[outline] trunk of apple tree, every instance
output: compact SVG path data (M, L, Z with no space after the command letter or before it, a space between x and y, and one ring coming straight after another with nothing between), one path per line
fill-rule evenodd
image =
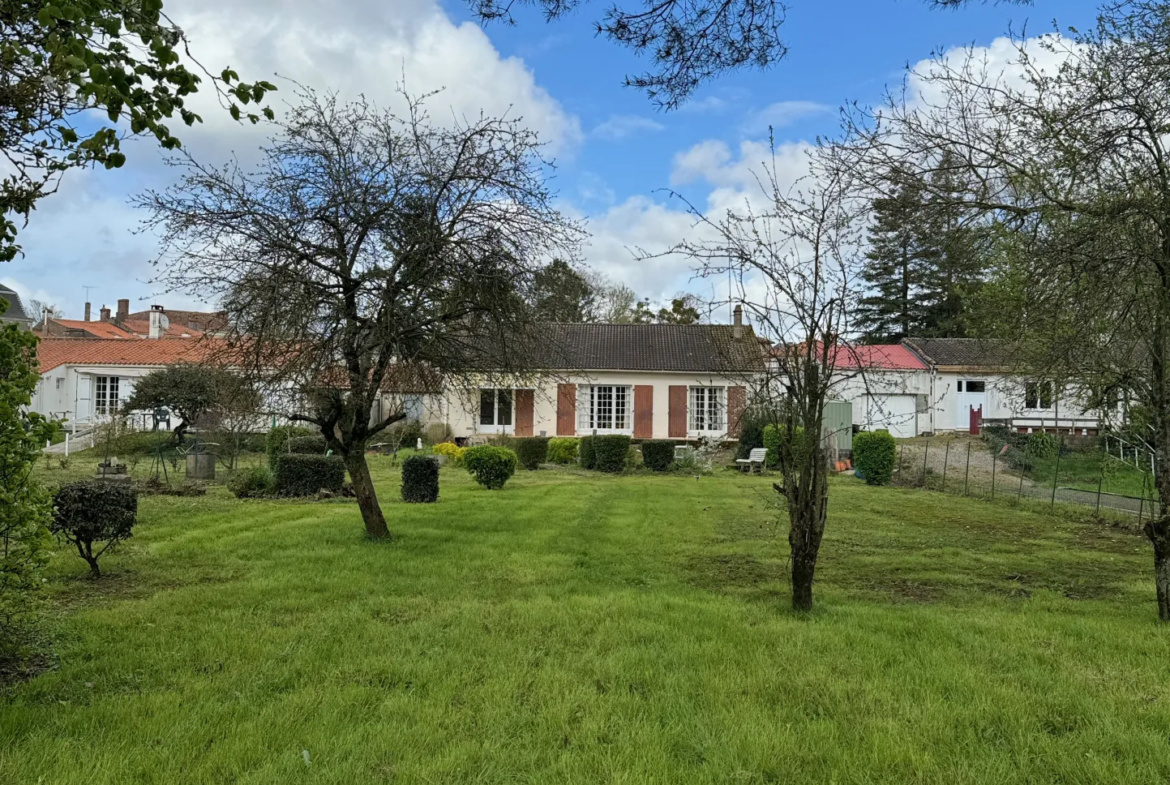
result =
M364 450L359 450L345 457L345 463L353 484L355 495L368 537L374 539L383 539L391 536L384 516L381 510L365 456Z

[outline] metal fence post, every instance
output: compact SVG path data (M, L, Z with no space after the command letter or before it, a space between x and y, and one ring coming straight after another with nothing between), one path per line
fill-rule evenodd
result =
M1022 467L1020 470L1020 478L1017 496L1017 506L1018 506L1022 497L1022 491L1024 484L1024 479L1026 467L1030 466L1029 461L1029 457L1026 442L1024 453L1025 457L1022 463Z
M1143 470L1143 482L1141 494L1141 498L1139 504L1139 511L1138 526L1140 530L1144 511L1144 504L1146 493L1147 475Z
M995 498L996 482L996 472L998 455L998 451L994 450L992 452L993 459L991 493L991 499L993 502Z
M903 469L904 463L904 454L905 444L900 445L898 457L898 464L897 468L899 473L901 473Z
M1102 450L1102 458L1096 500L1095 514L1099 516L1100 510L1102 489L1108 455L1106 450Z
M942 476L942 488L945 493L946 487L946 482L949 459L949 455L950 441L948 440L946 444L946 448L944 456L944 468Z
M925 487L926 483L926 473L930 439L928 438L925 444L924 453L924 457L922 473L922 486Z
M969 472L970 466L971 442L968 440L964 486L964 496L968 495L969 489Z
M1052 489L1052 496L1050 510L1054 510L1055 501L1059 471L1061 454L1063 447L1063 436L1058 444L1058 449Z

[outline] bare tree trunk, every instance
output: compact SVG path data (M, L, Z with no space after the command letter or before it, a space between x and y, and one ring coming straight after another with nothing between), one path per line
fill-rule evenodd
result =
M812 611L813 605L813 595L812 590L817 554L807 552L807 548L798 545L795 541L795 528L789 540L792 547L792 602L793 610L800 612Z
M1170 621L1170 521L1164 513L1157 518L1146 523L1143 528L1145 533L1153 545L1154 553L1155 581L1159 620L1165 622Z
M345 464L352 480L357 501L368 536L374 539L383 539L391 536L385 519L377 498L376 491L369 470L364 451L357 451L345 457Z

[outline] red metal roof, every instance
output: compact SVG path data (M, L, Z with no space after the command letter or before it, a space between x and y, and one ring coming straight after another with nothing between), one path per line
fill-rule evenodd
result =
M37 350L41 374L65 364L90 365L160 366L180 362L197 362L224 349L223 342L209 339L199 340L153 340L136 338L98 339L49 338L40 339Z
M893 345L861 345L838 348L835 365L841 368L861 368L891 370L923 370L928 367L916 354L902 344Z

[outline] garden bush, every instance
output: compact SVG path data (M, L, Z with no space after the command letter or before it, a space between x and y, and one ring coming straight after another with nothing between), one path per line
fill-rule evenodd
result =
M286 443L290 438L315 435L316 431L308 427L296 425L282 425L276 426L269 430L265 440L265 449L271 466L276 455L287 452Z
M228 489L238 498L260 498L272 495L275 490L275 480L271 469L266 466L259 466L238 471L228 480Z
M527 470L536 470L540 464L547 462L548 458L549 437L522 437L515 440L515 451L520 465Z
M896 460L896 442L886 429L870 432L862 432L855 435L853 441L853 449L854 465L867 484L872 485L887 485L891 480Z
M510 477L515 473L518 462L516 454L509 449L488 445L467 448L464 457L464 464L479 484L491 490L501 489Z
M1059 450L1059 444L1056 438L1052 435L1045 432L1037 431L1028 435L1025 448L1028 455L1034 458L1044 460L1054 458Z
M582 468L590 470L595 469L595 439L598 437L590 436L586 436L579 439L579 461Z
M736 453L736 458L748 458L751 450L766 446L764 440L764 431L768 424L774 421L775 415L749 407L741 416L740 423L740 431Z
M274 484L275 492L282 496L313 496L323 489L335 494L340 493L345 481L345 465L339 456L292 454L278 454L273 464Z
M767 449L766 464L768 468L778 468L780 464L780 449L784 439L784 435L787 431L787 426L770 424L763 428L763 446ZM803 445L804 431L803 426L797 426L796 431L797 446Z
M434 457L416 455L407 457L403 462L402 469L402 475L401 496L404 501L410 503L432 503L437 501L439 493L439 463Z
M52 531L76 548L79 554L89 565L93 577L100 578L99 559L105 552L131 536L136 520L138 504L137 493L133 486L96 480L85 480L64 485L55 493Z
M286 441L285 452L291 454L303 454L324 455L328 450L327 442L321 434L301 436L291 437Z
M432 452L437 455L445 456L449 463L454 466L462 466L464 463L464 458L467 448L461 447L452 442L441 442L432 446Z
M593 469L604 472L619 473L626 468L627 458L631 444L631 437L624 435L602 435L592 437Z
M666 440L644 441L641 446L641 451L644 465L648 468L655 471L667 471L674 461L675 449L675 442Z
M549 440L547 460L552 463L561 464L571 464L577 462L579 445L578 439L571 437L556 437Z

